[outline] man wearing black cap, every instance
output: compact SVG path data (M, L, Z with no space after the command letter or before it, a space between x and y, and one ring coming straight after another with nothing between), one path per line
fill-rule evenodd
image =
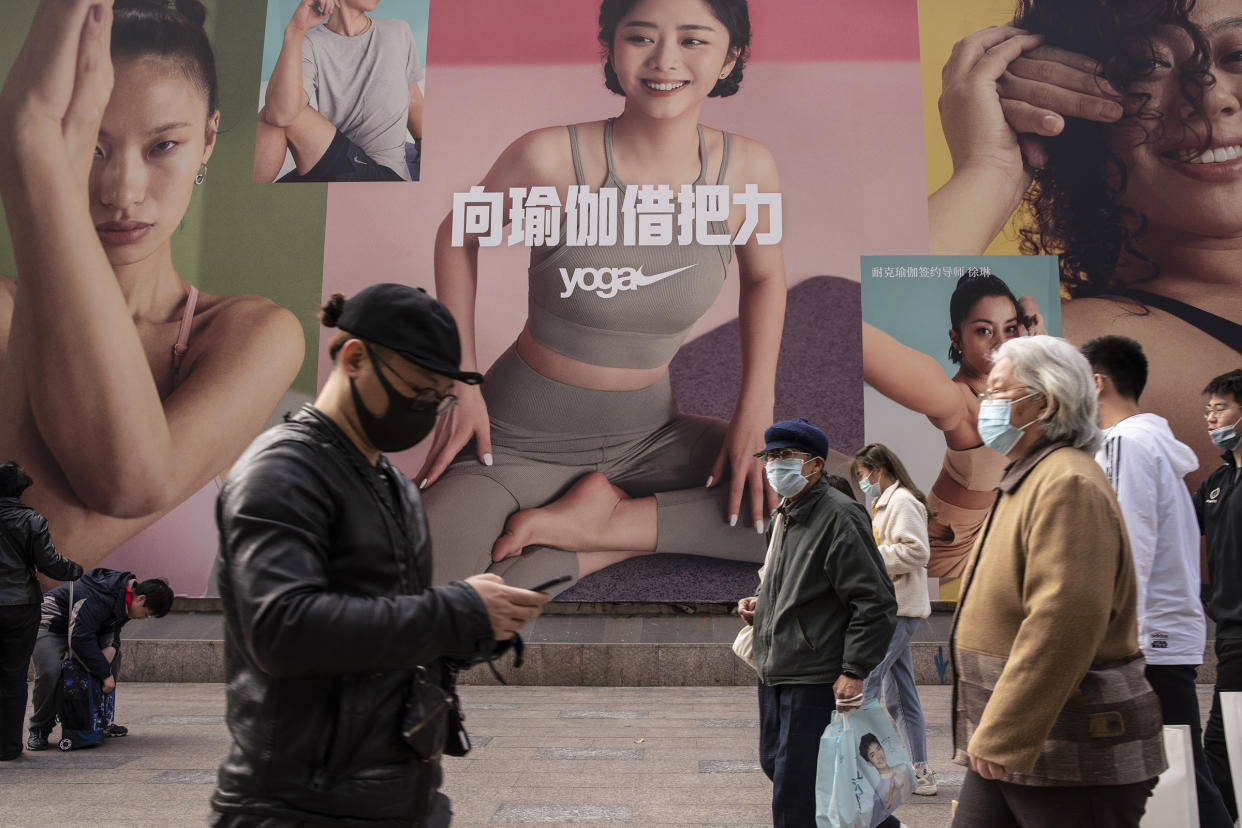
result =
M226 624L227 722L234 741L212 799L215 826L325 824L448 825L448 800L437 791L441 780L439 758L448 738L445 709L446 658L465 661L488 657L539 611L547 596L507 586L490 573L432 588L429 534L416 489L381 453L411 448L433 429L437 415L452 407L451 380L479 383L480 374L459 371L460 347L455 323L445 307L419 289L390 283L368 287L346 301L338 293L323 310L324 325L342 328L330 345L333 369L317 400L255 440L233 469L220 494L216 515L221 537L217 568Z
M894 590L874 541L870 520L862 506L828 485L822 474L829 443L823 431L801 418L777 422L765 431L765 449L761 454L770 486L783 498L768 528L769 548L764 579L757 597L741 599L738 614L754 625L753 652L759 677L760 763L773 784L772 810L775 827L815 825L815 782L820 738L836 707L856 707L861 703L863 680L883 659L894 630L897 607Z

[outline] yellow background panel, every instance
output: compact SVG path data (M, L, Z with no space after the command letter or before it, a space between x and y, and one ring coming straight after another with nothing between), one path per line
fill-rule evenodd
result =
M937 104L941 88L941 70L955 43L967 35L984 27L1008 23L1012 18L1016 4L1015 0L919 0L918 9L920 57L921 67L928 192L932 193L948 180L952 172L950 155L942 133ZM1019 212L985 251L989 254L1002 255L1018 253L1016 222L1020 222L1023 213Z

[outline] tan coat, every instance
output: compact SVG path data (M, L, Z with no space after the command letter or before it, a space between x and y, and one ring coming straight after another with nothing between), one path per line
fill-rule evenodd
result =
M971 552L953 632L955 760L965 763L965 753L1002 765L1011 772L1006 781L1035 785L1122 784L1146 780L1158 774L1164 765L1158 704L1142 673L1143 663L1136 647L1136 580L1124 524L1112 487L1091 455L1060 442L1039 448L1009 467L999 487L1000 495Z

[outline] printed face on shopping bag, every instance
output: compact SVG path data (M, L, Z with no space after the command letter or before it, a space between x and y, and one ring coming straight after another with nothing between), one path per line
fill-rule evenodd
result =
M889 771L889 768L884 750L880 743L872 737L872 741L868 741L864 736L864 742L866 746L865 760L880 773L885 773Z

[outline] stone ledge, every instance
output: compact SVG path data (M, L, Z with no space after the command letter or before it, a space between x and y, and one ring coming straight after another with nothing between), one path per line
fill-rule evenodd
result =
M569 643L535 642L526 644L526 664L514 671L510 657L497 667L509 684L530 686L748 686L756 683L755 671L735 656L729 644L655 643ZM123 679L127 681L166 682L224 682L224 644L223 640L128 639L123 643ZM920 685L940 685L952 682L947 643L914 642L912 650L916 682ZM499 683L486 665L478 665L460 675L462 685L494 685ZM1215 680L1215 656L1210 646L1198 675L1199 684L1212 684Z

